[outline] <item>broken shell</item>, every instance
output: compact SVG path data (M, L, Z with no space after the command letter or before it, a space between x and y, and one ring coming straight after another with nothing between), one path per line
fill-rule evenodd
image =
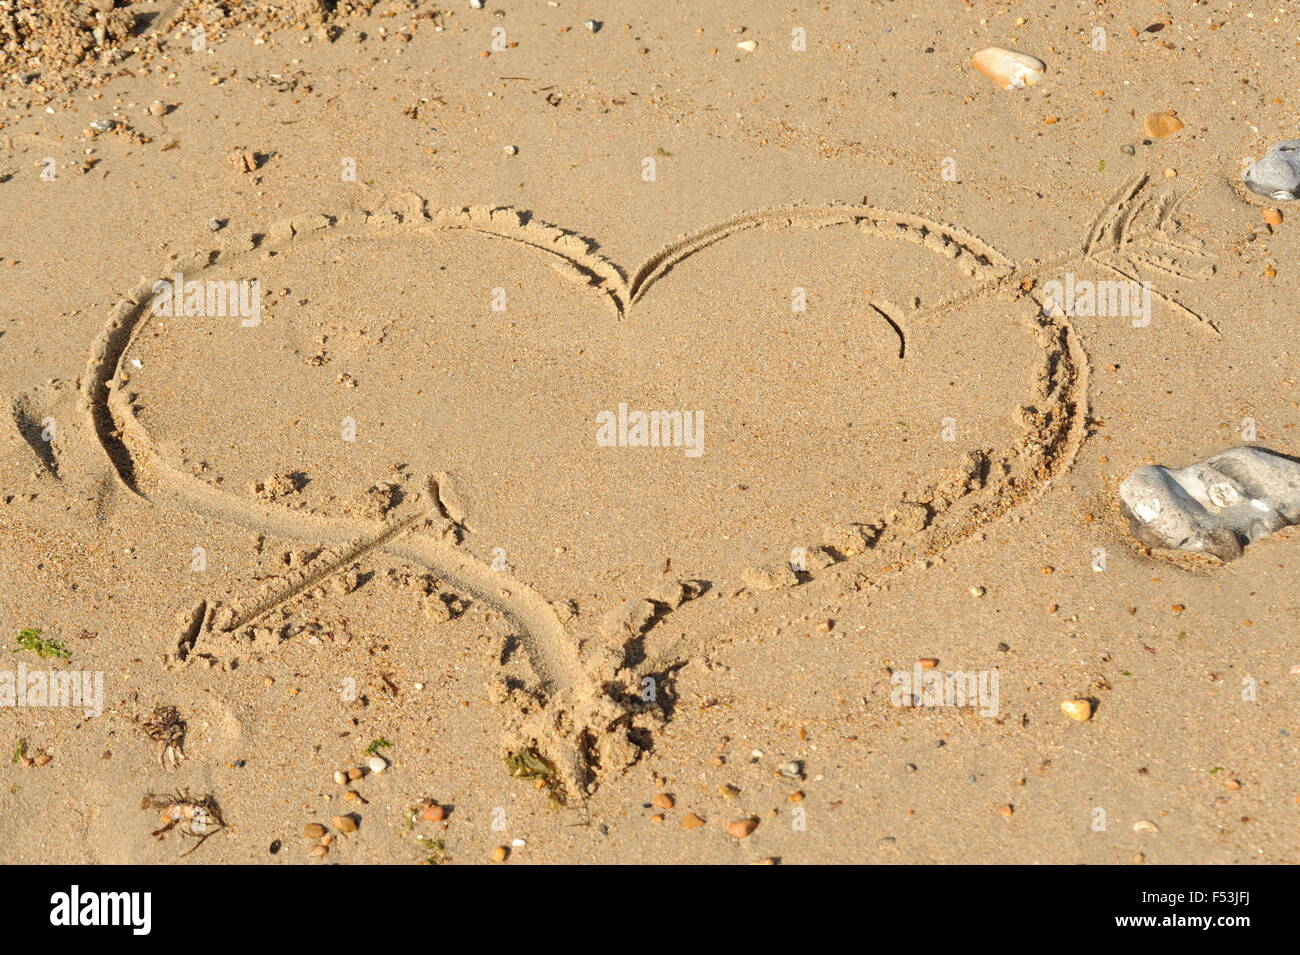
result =
M1146 135L1151 138L1165 138L1182 129L1184 124L1173 113L1166 111L1161 111L1148 114L1144 117L1143 128Z
M1038 84L1045 74L1046 66L1044 62L1028 54L1001 47L989 47L975 53L970 62L971 67L1005 89L1021 89Z
M1092 708L1091 704L1088 700L1080 699L1063 701L1060 705L1060 708L1063 713L1073 720L1080 722L1088 721L1092 714Z
M753 40L745 40L736 44L737 48L743 51L751 53L757 49L757 42Z
M1264 222L1271 226L1280 226L1283 220L1283 215L1280 210L1272 208L1267 208L1262 210L1261 214Z
M1134 832L1145 833L1155 833L1159 831L1158 825L1153 821L1146 819L1139 819L1132 824L1132 828Z

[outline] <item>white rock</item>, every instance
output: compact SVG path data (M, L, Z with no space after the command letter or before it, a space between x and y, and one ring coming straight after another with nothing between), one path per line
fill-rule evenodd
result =
M753 40L746 40L736 43L737 48L750 53L754 52L757 48L757 42Z
M376 755L370 757L366 764L371 773L381 773L387 769L390 764L383 757Z
M1137 468L1120 485L1119 496L1135 537L1149 546L1208 554L1226 562L1240 556L1245 545L1285 526L1300 523L1300 462L1258 448L1236 447L1178 470L1150 466Z

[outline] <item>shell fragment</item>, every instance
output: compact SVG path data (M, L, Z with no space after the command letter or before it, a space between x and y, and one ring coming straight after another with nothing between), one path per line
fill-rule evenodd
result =
M970 62L971 67L1005 89L1021 89L1039 84L1046 71L1046 64L1037 58L1021 52L1001 47L989 47L976 52Z

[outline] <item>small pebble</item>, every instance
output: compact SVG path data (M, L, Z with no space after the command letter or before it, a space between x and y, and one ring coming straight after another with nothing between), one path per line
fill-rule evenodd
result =
M589 19L584 22L584 27L593 34L598 32L604 24L600 21Z
M388 768L389 764L385 758L376 755L371 757L367 762L367 766L370 771L377 774L383 772Z
M692 812L688 812L683 816L682 828L688 830L700 827L704 825L704 820Z
M497 863L503 863L508 859L510 852L509 848L505 846L498 846L492 850L492 860Z
M301 833L303 839L318 839L325 835L327 830L324 826L318 823L310 823L303 826Z
M511 156L515 156L518 152L518 147L514 145L508 145L504 147L503 151L506 155Z
M737 839L742 839L748 837L756 828L758 824L758 820L753 817L730 822L726 827L728 834Z
M1061 711L1071 719L1079 722L1083 722L1089 720L1092 714L1092 708L1091 704L1088 700L1080 699L1063 701L1060 705Z
M1261 213L1264 222L1271 226L1275 227L1281 225L1283 218L1281 210L1273 208L1264 208Z
M736 44L737 48L748 53L753 53L757 48L757 42L753 40L745 40Z
M345 833L352 833L357 831L358 827L357 823L354 817L349 815L340 815L332 817L332 825L339 831Z
M655 807L667 810L673 808L675 804L673 797L666 793L657 793L651 801Z

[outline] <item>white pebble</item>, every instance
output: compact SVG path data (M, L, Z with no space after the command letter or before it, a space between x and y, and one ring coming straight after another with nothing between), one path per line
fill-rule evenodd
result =
M368 769L373 773L381 773L388 767L389 763L381 756L376 755L371 757L367 762Z

